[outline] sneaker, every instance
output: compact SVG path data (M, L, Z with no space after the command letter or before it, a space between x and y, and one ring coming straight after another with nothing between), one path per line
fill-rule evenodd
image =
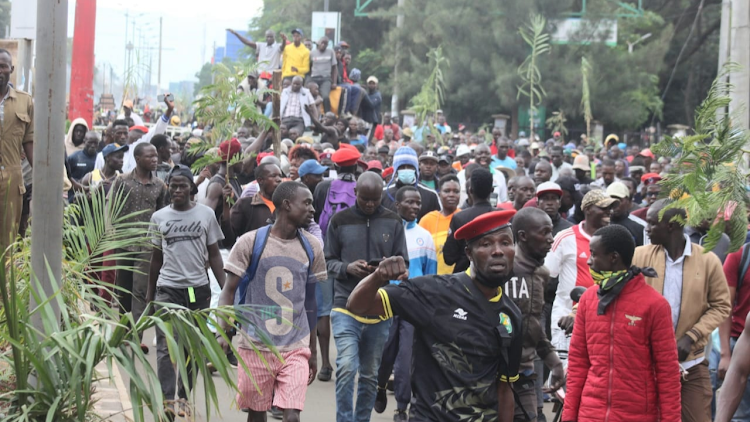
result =
M317 379L323 382L325 382L330 381L332 377L332 368L330 367L323 367L318 374Z
M384 412L387 406L387 400L386 389L382 388L379 385L377 388L377 393L375 402L374 406L374 410L379 414Z
M269 411L271 414L272 418L279 420L283 420L283 410L279 408L276 406L272 406L271 410Z
M393 421L396 422L408 422L409 419L406 410L402 410L398 409L394 412L394 416Z
M190 417L192 413L190 405L186 400L182 399L177 402L177 416L178 416L182 418L186 418Z
M227 354L227 359L229 363L229 364L232 368L237 369L238 367L238 361L236 355L232 352L231 352Z
M149 352L149 348L146 344L142 343L141 342L140 347L141 349L144 354L148 354Z

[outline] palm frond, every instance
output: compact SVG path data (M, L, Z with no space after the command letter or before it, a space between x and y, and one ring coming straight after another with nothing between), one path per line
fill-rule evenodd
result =
M749 136L747 132L734 124L737 120L728 110L732 85L726 82L726 74L736 68L732 63L724 67L712 85L705 99L696 110L694 133L683 137L667 137L652 148L655 154L674 157L674 172L660 182L663 191L676 200L666 208L681 207L687 211L687 225L698 226L707 221L711 223L704 246L707 251L712 250L725 232L730 236L730 252L738 250L744 242L747 234L747 198L746 185L747 175L740 165Z
M550 48L549 39L549 34L545 33L546 27L546 20L541 15L531 15L529 23L519 29L520 35L530 49L530 53L518 68L517 72L522 84L518 87L517 100L522 96L528 97L529 103L530 129L530 138L534 138L534 116L537 110L537 106L542 100L546 96L546 92L541 84L542 77L538 66L538 62L541 56L549 52Z

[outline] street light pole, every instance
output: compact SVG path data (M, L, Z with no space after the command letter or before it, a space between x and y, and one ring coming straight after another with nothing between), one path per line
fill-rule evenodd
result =
M62 262L63 191L64 157L64 145L59 136L65 131L66 64L68 0L38 0L37 31L36 87L34 91L34 128L35 132L33 162L33 186L31 209L33 215L31 247L31 272L38 280L47 297L52 297L56 290L52 285L61 283ZM43 331L40 311L32 315L34 326ZM59 308L55 299L49 302L55 315L59 315ZM32 294L30 309L37 307ZM57 324L57 318L47 322Z
M159 45L158 68L157 91L157 96L161 91L161 82L162 60L162 39L163 21L163 17L160 17L159 22Z

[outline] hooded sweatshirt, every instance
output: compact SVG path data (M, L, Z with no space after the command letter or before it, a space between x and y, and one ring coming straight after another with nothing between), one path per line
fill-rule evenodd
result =
M76 126L81 125L85 127L87 132L90 129L85 119L81 118L76 118L71 124L67 133L65 141L66 154L69 156L78 151L82 150L84 145L82 141L78 146L74 145L73 140L73 133Z
M521 247L517 244L514 261L514 277L505 284L503 292L509 296L521 311L524 321L523 328L523 342L522 357L519 372L527 376L534 374L534 361L537 355L543 360L554 349L545 334L541 321L544 302L545 285L549 280L549 272L545 266L543 260L537 260L525 254Z

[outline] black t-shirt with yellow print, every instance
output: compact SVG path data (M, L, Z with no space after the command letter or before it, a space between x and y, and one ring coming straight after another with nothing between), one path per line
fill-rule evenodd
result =
M499 291L498 296L489 301L473 286L470 278L465 272L449 275L419 277L383 287L379 291L387 317L397 315L415 326L411 383L415 401L411 408L410 420L414 422L441 421L463 421L480 422L497 420L497 382L517 381L522 349L522 321L520 311L508 296ZM480 304L480 300L488 304L487 309Z

